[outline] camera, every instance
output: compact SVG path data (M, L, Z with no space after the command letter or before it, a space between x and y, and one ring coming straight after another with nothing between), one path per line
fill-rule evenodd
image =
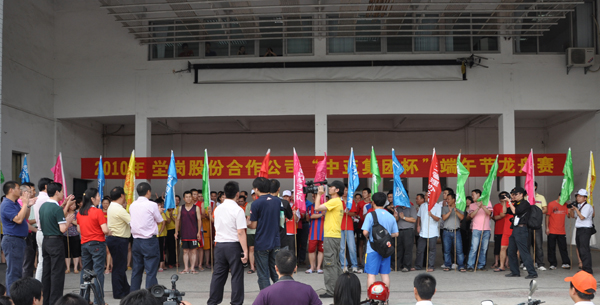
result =
M570 209L577 206L578 203L575 201L574 201L570 203L567 203L567 208Z
M95 272L91 270L85 269L84 268L82 277L84 282L92 282L94 278L98 277L97 276Z
M179 278L177 274L171 275L171 280L172 288L168 289L162 285L156 285L152 286L150 290L153 296L162 300L163 305L176 305L180 304L182 300L182 296L185 296L185 292L181 292L176 289L176 283Z
M323 180L325 181L319 181L315 182L311 181L307 181L306 180L305 185L303 188L303 193L305 194L314 193L312 194L317 194L318 192L318 187L322 185L323 186L326 188L327 186L327 180Z

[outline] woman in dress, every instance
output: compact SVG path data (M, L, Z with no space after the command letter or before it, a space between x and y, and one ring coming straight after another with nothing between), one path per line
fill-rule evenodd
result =
M77 228L77 222L75 219L69 226L67 230L64 234L63 240L64 244L65 254L66 255L65 260L67 268L65 271L65 275L70 273L71 260L73 261L73 265L74 273L78 274L79 272L81 252L81 242L80 235ZM77 211L81 202L82 198L78 197L76 200L76 204L71 206L65 218L71 215L77 216Z

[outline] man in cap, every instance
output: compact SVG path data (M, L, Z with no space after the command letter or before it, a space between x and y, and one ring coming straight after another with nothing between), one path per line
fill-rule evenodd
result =
M575 305L593 305L592 301L590 301L594 298L597 287L597 282L595 278L590 274L584 271L580 271L572 277L568 277L563 280L566 282L570 282L570 287L569 294L571 298L575 303Z
M575 225L576 229L576 244L582 264L582 269L588 273L593 274L590 247L590 239L593 234L594 227L593 224L593 207L587 203L587 199L588 195L586 189L580 189L577 193L576 197L577 205L573 205L570 209L569 216L571 218L575 217L576 219Z
M520 277L519 263L517 255L517 250L518 250L528 273L527 279L537 278L537 273L533 265L533 261L529 252L528 243L528 227L527 225L531 208L530 203L524 199L526 192L522 187L515 187L511 192L511 200L508 204L507 214L515 216L513 217L508 216L512 224L513 232L509 239L509 244L507 252L509 259L509 264L511 272L505 276L508 277Z

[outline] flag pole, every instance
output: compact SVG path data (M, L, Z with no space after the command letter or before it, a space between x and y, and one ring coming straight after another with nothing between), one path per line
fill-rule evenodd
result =
M396 273L398 268L397 253L397 245L398 241L396 236L395 238L395 271Z
M428 268L429 254L429 238L426 238L427 246L427 251L426 264L425 269L426 267L426 272L428 271L429 267ZM430 227L429 225L431 216L429 215L430 211L427 205L428 212L427 216L428 216L427 236L431 235L430 234L429 229L430 231ZM431 200L431 198L427 198L430 200ZM429 201L427 203L429 206Z
M457 273L459 270L457 262L457 250L456 246L457 242L456 237L456 231L455 229L454 236L454 241L455 259L455 264L457 265L456 269ZM458 224L456 213L456 212L454 212L455 220ZM460 149L459 152L459 156L461 155L462 151L462 149ZM456 208L456 199L455 201L455 210ZM460 162L460 157L458 161ZM459 230L460 228L460 223L459 225ZM442 239L443 241L443 236ZM462 236L461 237L462 239Z

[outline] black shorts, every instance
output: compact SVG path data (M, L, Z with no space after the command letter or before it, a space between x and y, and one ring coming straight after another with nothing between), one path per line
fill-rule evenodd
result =
M198 241L196 240L192 241L182 241L182 248L185 249L197 249L198 247Z
M253 247L255 244L255 234L248 234L247 237L247 246L249 247Z
M499 255L501 250L501 248L502 234L495 234L494 237L494 255Z

